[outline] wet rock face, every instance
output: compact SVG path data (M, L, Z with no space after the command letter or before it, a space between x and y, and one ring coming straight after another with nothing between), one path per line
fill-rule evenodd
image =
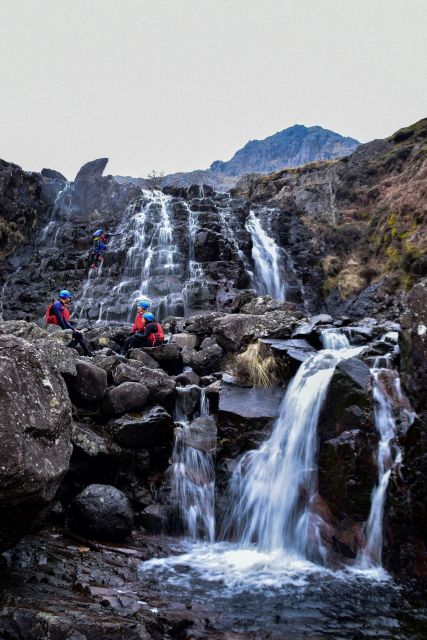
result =
M133 525L133 512L128 498L115 487L101 484L92 484L76 497L74 503L74 516L77 526L90 535L111 540L121 540L125 538L131 533Z
M0 550L10 548L35 525L48 508L67 469L71 453L71 406L64 383L58 371L54 369L37 348L21 338L10 335L0 335L0 429L2 436L2 445L0 451Z
M343 518L344 513L357 521L366 521L368 517L370 508L372 491L376 484L378 474L374 456L376 441L375 437L360 430L355 429L351 431L344 431L338 436L322 443L319 454L319 470L318 474L319 488L319 494L327 499L328 505L336 517Z
M279 414L280 410L280 404L284 394L283 389L276 387L268 389L258 389L241 387L231 384L222 384L220 392L218 418L218 435L221 442L221 457L235 457L246 450L258 448L259 444L269 435L272 424Z
M355 429L361 429L371 433L373 429L373 409L370 371L366 364L355 358L342 361L338 364L329 385L324 405L319 418L318 433L321 442L340 435L343 431L351 431Z

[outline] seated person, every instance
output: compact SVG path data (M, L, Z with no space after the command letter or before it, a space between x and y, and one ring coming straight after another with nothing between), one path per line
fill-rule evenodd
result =
M158 346L164 343L164 333L160 323L155 321L155 317L151 312L147 312L142 315L145 322L144 329L135 333L130 335L125 341L121 353L126 354L128 350L133 348L150 347Z
M54 324L59 326L64 330L68 329L72 330L72 340L68 346L72 348L76 348L78 344L82 347L84 354L89 357L93 355L83 337L82 332L77 330L70 321L70 312L68 306L70 303L72 295L68 290L61 290L57 301L49 305L46 311L45 318L46 324Z

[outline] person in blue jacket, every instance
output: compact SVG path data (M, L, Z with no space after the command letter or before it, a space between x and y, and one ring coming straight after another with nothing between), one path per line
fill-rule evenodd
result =
M77 330L70 321L70 312L68 306L70 303L72 295L68 290L61 290L57 301L49 305L46 311L45 318L46 324L55 324L65 330L69 328L72 332L72 340L68 346L75 349L79 344L80 345L85 355L89 357L93 355L83 337L82 332Z
M111 237L116 236L122 234L117 234L107 233L101 228L94 232L92 236L93 240L93 251L91 259L91 264L90 269L95 269L101 266L103 262L105 252L107 248L107 245Z

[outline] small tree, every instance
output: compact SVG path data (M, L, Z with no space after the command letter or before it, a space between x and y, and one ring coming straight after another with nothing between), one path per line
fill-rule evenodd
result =
M157 171L153 169L147 176L146 179L147 180L149 184L149 188L153 190L157 190L161 189L163 185L163 181L165 173L164 171Z

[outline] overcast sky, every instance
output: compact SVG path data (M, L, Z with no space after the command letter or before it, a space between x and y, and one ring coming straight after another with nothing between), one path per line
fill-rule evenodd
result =
M261 139L295 123L322 126L363 141L383 137L427 115L427 0L7 0L0 0L0 158L19 164L28 171L54 167L72 180L81 164L101 156L110 157L107 173L144 176L151 170L170 172L206 168L216 159L226 160L249 139Z

